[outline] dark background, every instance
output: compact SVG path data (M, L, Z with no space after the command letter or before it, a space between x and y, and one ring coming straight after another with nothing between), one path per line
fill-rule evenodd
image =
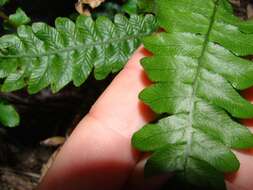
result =
M43 164L45 164L56 148L54 147L47 147L40 145L41 141L50 137L57 136L66 136L71 129L75 127L80 120L88 111L90 107L114 77L114 75L110 75L105 81L97 81L91 76L86 83L79 88L74 88L72 83L56 94L52 94L50 90L46 89L38 94L31 96L27 94L26 90L22 90L14 93L0 93L0 98L6 99L15 106L21 117L21 122L20 126L13 129L8 129L0 126L0 190L31 190L36 186ZM17 7L21 7L32 19L33 22L40 21L53 25L56 17L62 16L74 18L77 13L74 8L75 0L11 0L2 10L8 15L14 13ZM233 0L236 15L243 19L247 19L249 12L247 8L253 0L243 0L239 1ZM104 5L95 11L103 14L109 11L111 15L118 10L123 1L110 1L114 8L109 8ZM0 34L6 33L3 29L3 24L0 18ZM169 184L169 189L173 189L174 184ZM184 187L174 187L178 190ZM13 30L8 32L15 32L14 28Z

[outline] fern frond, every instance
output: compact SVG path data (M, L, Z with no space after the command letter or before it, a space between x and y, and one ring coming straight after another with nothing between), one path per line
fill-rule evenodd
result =
M3 126L8 127L16 127L18 124L19 126L20 118L18 114L13 106L6 103L2 100L0 100L0 122Z
M236 171L239 167L239 162L231 149L241 149L253 147L253 136L249 130L231 118L253 118L253 105L240 96L238 91L251 87L253 83L253 63L241 57L253 53L253 32L253 21L242 21L233 15L232 9L227 0L157 0L155 4L159 24L166 32L149 37L144 40L145 47L155 55L142 60L142 64L149 77L155 84L147 88L140 94L140 98L158 114L168 114L155 124L148 124L133 136L133 145L140 150L154 152L146 165L146 175L154 174L162 172L175 172L188 183L207 189L225 189L223 173Z
M9 0L0 0L0 7L5 5Z
M76 23L67 18L58 18L55 23L55 28L51 27L44 23L35 23L31 26L22 26L18 28L17 35L6 35L0 38L0 78L6 78L2 86L2 91L8 92L20 89L27 85L29 93L37 93L42 89L50 85L53 92L57 92L70 82L73 81L75 86L80 86L87 78L94 69L95 78L99 80L104 79L109 73L119 71L124 65L135 49L139 46L141 38L153 32L156 27L156 22L154 16L150 15L142 16L132 15L129 19L122 15L115 15L114 23L105 17L100 17L94 22L90 17L78 16Z

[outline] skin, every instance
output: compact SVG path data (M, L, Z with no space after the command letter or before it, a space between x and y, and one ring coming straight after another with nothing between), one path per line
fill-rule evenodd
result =
M36 190L125 190L152 190L159 189L170 176L158 176L154 178L144 179L143 174L143 168L147 155L143 155L132 148L131 143L131 137L133 133L139 129L146 123L152 120L155 116L150 109L138 100L138 95L141 90L150 84L139 63L140 58L149 55L142 46L136 52L125 67L117 76L93 106L90 111L79 124L65 144L58 155L53 165L49 170L47 174ZM229 190L250 190L253 186L253 180L251 180L253 172L253 150L245 151L234 151L241 163L241 166L238 172L226 175L226 182ZM244 94L248 99L253 100L253 90L247 90ZM253 122L249 120L243 122L248 126L253 126Z

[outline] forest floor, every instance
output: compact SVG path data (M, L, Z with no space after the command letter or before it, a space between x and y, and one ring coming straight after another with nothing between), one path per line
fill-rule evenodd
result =
M74 88L71 84L56 95L52 94L48 89L43 90L41 93L31 96L24 91L6 94L0 94L0 98L6 99L16 107L21 116L21 125L13 129L0 128L0 190L31 190L35 188L41 178L41 174L45 172L47 167L49 166L48 161L53 158L53 154L64 140L71 132L71 131L88 111L97 98L114 77L112 74L106 81L96 81L91 77L81 88ZM54 19L58 16L68 16L75 12L74 5L76 0L64 0L66 1L56 0L52 1L48 0L28 0L24 1L18 0L13 0L6 8L7 13L11 13L19 6L23 8L28 15L32 17L34 21L44 21L48 23L53 24ZM230 0L234 5L236 14L244 19L253 18L253 1L247 0Z

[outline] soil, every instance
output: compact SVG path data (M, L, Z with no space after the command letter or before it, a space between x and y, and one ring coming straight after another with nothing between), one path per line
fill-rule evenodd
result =
M95 81L93 78L89 79L85 85L77 89L70 85L56 95L51 94L50 90L46 89L39 94L32 96L27 96L26 92L23 91L9 94L0 94L0 96L5 98L14 105L20 114L21 118L21 125L12 129L0 128L0 190L29 190L34 188L40 178L42 166L46 163L57 147L51 147L51 145L43 146L41 142L46 139L51 137L60 136L65 137L70 129L74 128L81 119L88 111L91 106L104 89L109 83L113 76L105 81Z
M75 88L70 84L58 94L52 94L48 88L37 94L30 97L25 90L12 93L4 94L0 93L0 98L4 98L14 105L21 116L21 123L19 127L11 129L0 127L0 190L31 190L35 188L41 176L42 168L48 161L57 148L57 146L48 146L42 145L42 141L51 137L60 136L65 137L76 125L88 111L97 98L103 91L115 75L111 75L107 80L101 81L97 81L91 76L84 85L79 88ZM12 0L4 9L7 15L14 12L17 7L22 7L29 16L35 21L43 21L52 25L56 17L61 16L75 16L75 12L74 8L75 0L24 0ZM253 15L252 7L249 0L232 0L234 5L236 14L244 19ZM0 34L4 33L1 28Z

